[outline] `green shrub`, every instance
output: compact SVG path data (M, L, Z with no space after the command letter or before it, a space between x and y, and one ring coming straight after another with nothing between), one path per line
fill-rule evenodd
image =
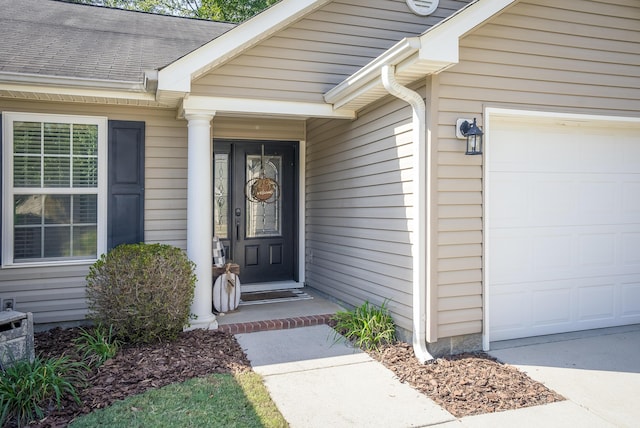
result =
M100 366L107 360L114 357L121 345L121 341L115 338L113 326L109 326L108 332L103 325L99 325L91 330L80 329L80 336L73 340L79 352L83 353L83 358L91 366Z
M122 244L103 256L91 267L87 279L87 295L89 303L89 316L96 325L112 325L117 338L129 343L153 343L158 341L175 339L190 320L190 307L193 299L196 278L194 272L194 265L182 250L168 245L156 244Z
M363 304L352 311L339 311L332 318L335 323L335 330L360 347L366 350L372 349L377 350L382 345L395 342L395 325L384 302L381 307L377 307L367 302Z
M26 360L18 361L0 373L0 425L5 426L9 421L13 421L19 426L28 423L35 418L41 419L44 415L43 408L54 405L60 410L63 398L69 396L80 403L74 384L82 379L82 374L85 366L76 362L72 362L66 357L46 359L36 357L33 362Z

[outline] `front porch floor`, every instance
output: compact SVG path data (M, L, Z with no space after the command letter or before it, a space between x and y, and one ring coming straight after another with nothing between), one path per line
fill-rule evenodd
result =
M250 305L242 305L235 311L217 315L218 330L235 334L271 330L277 330L326 324L337 311L344 310L339 304L330 301L313 289L305 287L303 291L310 295L313 299Z

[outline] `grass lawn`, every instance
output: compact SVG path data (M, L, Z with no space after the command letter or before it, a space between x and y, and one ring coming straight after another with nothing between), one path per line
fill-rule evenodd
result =
M108 408L93 412L79 418L70 425L71 428L92 427L179 427L210 427L214 426L235 427L289 427L271 399L259 375L253 372L245 372L234 375L230 374L216 374L203 378L195 378L183 383L170 385L141 394L116 403Z

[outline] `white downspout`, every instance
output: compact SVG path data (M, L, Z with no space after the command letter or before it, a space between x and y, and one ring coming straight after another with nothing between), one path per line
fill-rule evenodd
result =
M427 173L427 165L431 165L430 152L426 146L426 105L421 95L399 84L395 78L395 66L386 64L382 67L381 74L382 82L386 90L392 95L403 100L411 105L412 109L413 131L414 136L413 141L414 198L413 213L414 222L413 266L413 347L415 355L422 364L435 358L426 349L427 335L427 299L430 295L431 286L428 274L431 268L430 255L426 255L426 249L431 247L431 232L428 226L430 218L431 184L430 174Z

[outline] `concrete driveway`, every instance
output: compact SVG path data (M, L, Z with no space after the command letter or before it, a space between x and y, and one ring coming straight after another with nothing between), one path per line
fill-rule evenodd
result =
M503 362L516 366L533 378L564 396L571 403L559 404L568 408L567 416L572 413L571 405L578 405L581 409L575 413L588 417L589 426L640 427L640 325L621 327L584 332L550 336L544 338L492 343L492 349L489 353ZM562 425L558 419L554 419L552 426L579 426L574 424ZM564 413L559 411L556 416Z

